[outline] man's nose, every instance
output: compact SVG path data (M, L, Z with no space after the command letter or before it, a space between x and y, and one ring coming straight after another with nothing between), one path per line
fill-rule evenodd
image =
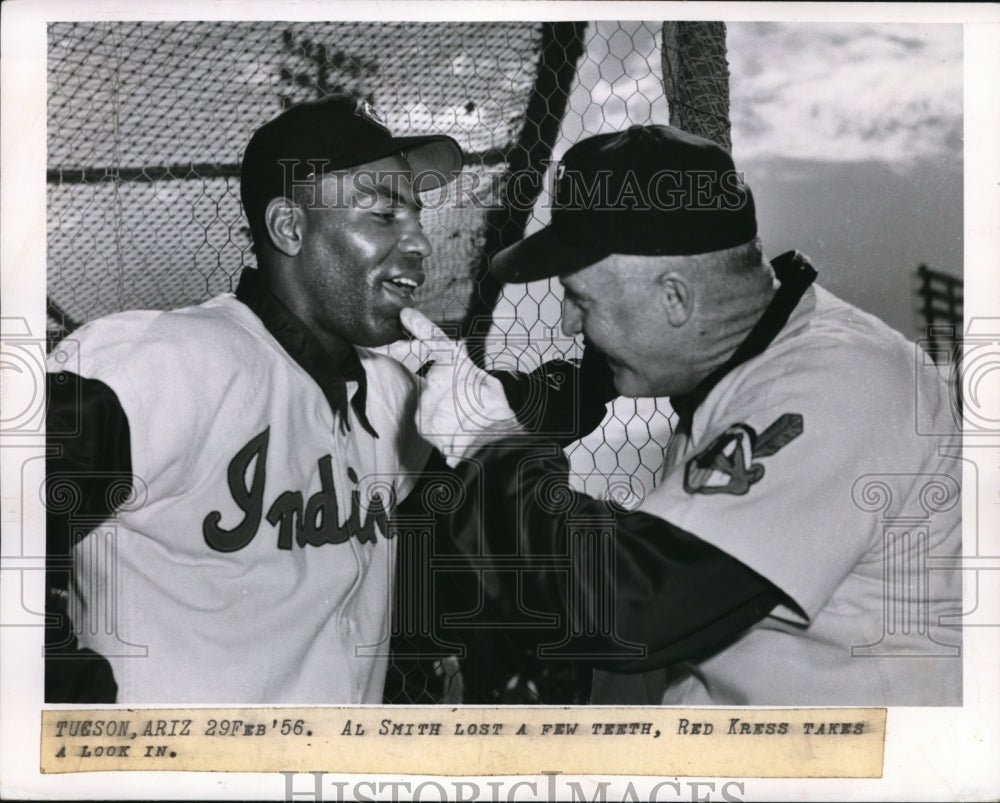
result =
M564 335L572 337L582 332L582 316L580 312L579 307L568 298L564 298L561 307L562 316L561 327Z
M416 221L412 221L406 227L400 238L399 245L400 250L407 255L422 258L428 257L433 252L433 247L420 224Z

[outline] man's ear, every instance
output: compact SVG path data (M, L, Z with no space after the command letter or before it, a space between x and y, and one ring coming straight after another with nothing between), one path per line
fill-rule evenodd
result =
M666 272L657 276L656 280L660 295L660 302L664 309L667 320L671 326L680 327L688 321L693 309L693 289L687 279L681 274L674 272Z
M305 222L301 207L288 198L279 197L271 199L265 210L264 220L268 235L275 248L286 255L294 257L298 254L302 247Z

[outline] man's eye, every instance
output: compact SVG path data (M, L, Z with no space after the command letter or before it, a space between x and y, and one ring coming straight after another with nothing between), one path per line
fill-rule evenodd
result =
M388 210L378 210L374 212L375 216L380 219L387 222L393 222L397 216L397 211L390 209Z

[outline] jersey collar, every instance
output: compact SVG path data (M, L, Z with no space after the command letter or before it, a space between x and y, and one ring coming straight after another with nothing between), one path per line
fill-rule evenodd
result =
M266 288L257 270L245 269L241 275L235 296L258 316L265 327L278 343L319 386L345 433L350 430L348 404L352 407L361 426L374 437L378 435L366 415L367 378L356 349L345 341L337 341L335 353L325 348L303 322L278 298ZM348 381L357 382L357 391L348 398Z
M797 251L788 251L770 261L780 285L771 301L747 336L728 359L708 375L689 393L671 398L671 405L678 415L678 431L690 432L694 412L717 383L727 374L741 364L760 354L769 346L785 325L804 294L818 275L804 255Z

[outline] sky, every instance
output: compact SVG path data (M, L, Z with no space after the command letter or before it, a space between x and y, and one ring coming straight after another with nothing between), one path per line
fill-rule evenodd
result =
M734 158L755 191L761 233L770 254L796 247L811 257L825 287L880 317L909 337L918 337L921 322L914 312L912 273L921 264L961 277L963 268L963 114L962 29L960 25L745 23L728 26L727 44L731 74L730 92Z
M727 46L731 75L730 92L735 154L740 159L778 157L841 163L874 160L905 170L922 157L961 159L962 125L962 30L961 25L800 23L733 23L727 26Z

